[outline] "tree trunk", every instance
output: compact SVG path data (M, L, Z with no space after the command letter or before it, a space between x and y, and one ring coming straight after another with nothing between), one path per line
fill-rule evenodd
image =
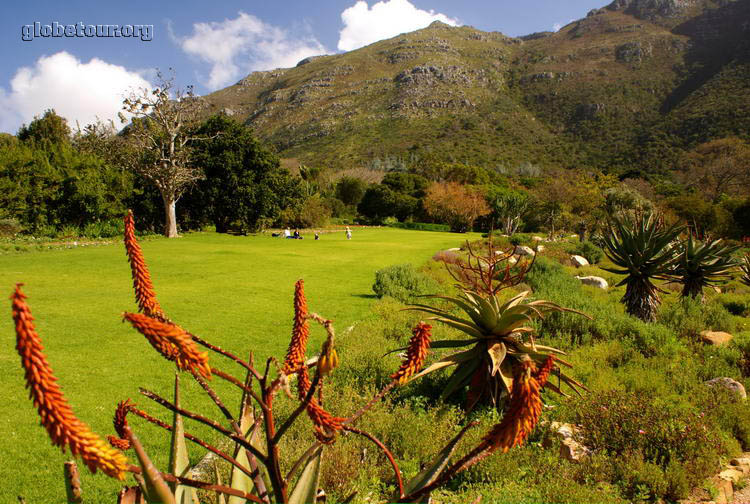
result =
M169 238L178 237L176 225L176 200L172 197L162 195L164 204L165 214L164 235Z

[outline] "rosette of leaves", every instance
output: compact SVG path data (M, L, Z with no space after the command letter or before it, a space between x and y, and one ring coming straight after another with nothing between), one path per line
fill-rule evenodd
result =
M682 297L703 298L703 288L723 283L731 279L732 272L739 266L739 261L732 256L740 247L725 245L719 240L703 242L695 240L690 236L679 247L678 254L673 273L677 281L683 285Z
M740 267L742 274L740 279L743 284L750 286L750 256L745 255L742 263Z
M502 396L510 394L513 387L513 366L528 357L540 367L550 355L554 357L556 363L569 367L571 365L560 358L565 352L552 347L536 344L533 337L533 329L527 325L551 312L573 312L586 316L574 310L567 309L549 301L528 299L529 291L525 291L502 303L495 294L481 295L466 289L457 297L433 295L427 297L443 300L460 309L461 315L454 315L451 309L443 309L423 304L414 304L407 308L432 314L430 318L463 332L468 338L434 341L431 348L468 348L440 359L414 376L412 380L440 369L455 367L441 395L441 399L469 386L466 407L469 411L481 400L488 400L500 410ZM558 369L558 386L548 382L547 386L565 396L560 387L563 381L577 393L584 386Z
M655 279L669 280L676 260L676 252L672 244L683 229L675 224L667 228L660 218L650 213L644 213L632 219L612 219L603 238L605 253L617 268L602 268L609 272L627 275L616 286L626 285L626 291L621 301L625 306L628 313L645 321L653 321L661 301L658 293L663 292L651 281Z

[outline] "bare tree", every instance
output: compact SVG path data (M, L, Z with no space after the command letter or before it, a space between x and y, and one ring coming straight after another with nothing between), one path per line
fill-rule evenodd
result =
M703 143L686 155L683 161L683 179L686 184L696 189L708 199L716 203L723 194L736 195L743 195L750 187L750 145L737 137L728 137Z
M202 99L194 95L192 87L184 89L174 88L174 75L166 79L160 71L157 86L152 90L142 88L138 91L133 91L123 100L123 110L131 114L133 118L125 133L137 147L138 154L129 164L135 172L155 185L159 191L163 201L165 214L164 235L170 237L177 237L176 204L187 188L203 176L202 169L191 166L191 143L202 138L190 134L190 127L196 122L199 112L205 105ZM128 122L123 113L119 115L123 122Z

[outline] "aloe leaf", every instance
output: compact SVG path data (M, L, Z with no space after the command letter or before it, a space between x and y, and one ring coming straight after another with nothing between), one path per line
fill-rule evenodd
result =
M501 342L496 342L487 349L489 355L492 362L491 376L493 376L499 372L501 366L504 361L507 354L507 350L505 345Z
M214 461L214 467L216 482L217 485L221 485L223 484L221 476L218 467L218 466ZM227 504L226 501L225 497L223 493L217 492L217 504Z
M169 467L171 474L177 476L190 478L192 473L186 444L184 434L184 426L182 416L175 411L173 417ZM195 488L189 487L175 483L171 487L174 493L174 497L177 504L200 504ZM179 409L180 401L179 374L175 372L174 399L174 403Z
M458 347L465 346L477 343L478 339L474 338L475 339L451 340L439 340L431 342L430 345L431 348L453 348Z
M484 338L485 336L476 326L471 324L465 323L461 323L448 319L439 317L431 318L431 320L436 320L459 330L475 338L480 339Z
M461 430L426 466L421 472L407 482L404 488L405 495L409 495L432 483L440 474L447 465L449 460L455 449L469 428L473 427L476 423L470 423ZM425 494L419 502L429 502L429 494ZM394 500L398 500L400 496L396 496Z
M434 363L412 377L409 381L412 381L422 376L437 370L454 365L460 364L462 362L475 358L479 355L478 347L475 346L471 349L453 354L444 358L439 361Z
M312 454L306 463L298 480L288 500L288 504L304 504L315 503L320 475L322 452L323 448L321 447Z
M513 366L509 359L505 359L502 363L499 370L501 379L507 394L510 396L513 386L514 375L513 372Z
M130 439L137 458L142 471L142 476L144 483L143 487L148 504L176 504L174 497L169 487L155 466L146 453L142 445L136 435L131 430L130 435Z
M440 396L440 400L443 400L460 388L468 384L471 377L481 363L480 359L473 359L475 360L466 361L459 364L452 374L447 383Z

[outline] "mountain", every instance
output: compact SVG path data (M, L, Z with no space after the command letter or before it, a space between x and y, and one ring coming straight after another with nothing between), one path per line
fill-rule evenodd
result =
M372 164L385 159L427 156L501 169L524 164L592 167L623 173L657 172L666 168L684 150L711 139L734 134L750 139L750 0L617 0L560 29L512 39L498 32L484 32L468 26L453 27L440 23L347 53L307 58L293 68L253 73L235 84L206 96L213 112L225 111L250 124L261 138L274 144L282 157L295 162L340 168Z

